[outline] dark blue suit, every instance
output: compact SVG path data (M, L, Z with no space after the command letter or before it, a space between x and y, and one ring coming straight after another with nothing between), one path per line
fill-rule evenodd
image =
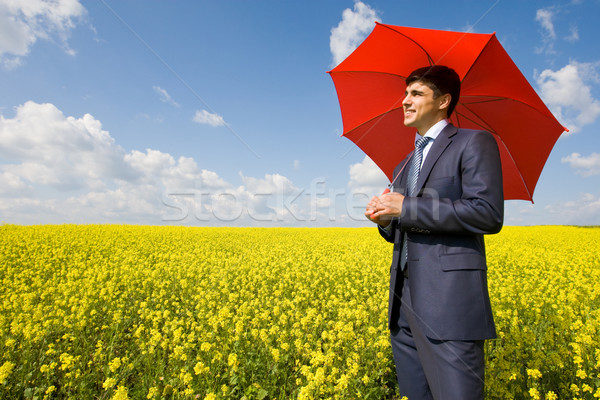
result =
M429 386L461 385L461 378L440 372L442 381L430 377L428 371L439 369L437 352L450 353L451 370L460 369L467 375L477 373L481 388L457 388L455 394L430 387L434 399L460 399L481 398L483 389L483 340L496 337L487 284L487 269L483 235L500 232L503 222L503 190L500 157L496 141L489 132L460 129L448 124L440 133L433 143L423 163L417 186L417 196L404 198L401 216L393 220L391 231L380 230L383 237L394 244L390 278L389 323L401 394L412 400L430 398L423 391ZM482 349L470 364L469 355L451 354L461 352L444 343L457 341L471 344ZM400 174L394 185L394 192L405 193L408 168L404 167L410 156L396 167L394 175ZM400 257L403 235L408 235L408 260L406 275L400 270ZM407 364L407 347L415 346L413 340L417 342L416 356ZM428 382L417 382L425 376L403 376L408 374L425 375ZM466 391L478 391L466 397ZM412 363L419 363L414 372ZM432 351L433 357L423 355ZM446 374L451 382L444 382ZM432 350L421 350L431 345Z

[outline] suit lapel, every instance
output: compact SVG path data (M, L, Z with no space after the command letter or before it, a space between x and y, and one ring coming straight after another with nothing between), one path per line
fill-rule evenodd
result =
M419 193L428 177L433 167L441 155L452 141L452 137L456 134L458 129L450 124L443 129L434 141L425 159L418 178L416 189L416 193Z

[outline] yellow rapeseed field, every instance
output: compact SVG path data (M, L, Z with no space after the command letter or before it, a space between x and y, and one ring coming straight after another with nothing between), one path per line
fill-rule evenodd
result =
M0 398L53 399L398 399L386 321L391 245L381 239L375 228L200 228L103 225L0 226ZM500 234L487 237L490 289L499 338L487 342L487 399L592 399L600 397L600 228L554 227L505 227Z

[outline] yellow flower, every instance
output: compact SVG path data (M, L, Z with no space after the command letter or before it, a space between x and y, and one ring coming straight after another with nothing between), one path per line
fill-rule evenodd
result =
M128 395L128 391L126 387L122 386L119 386L114 395L112 398L112 400L127 400L129 399Z
M540 399L540 395L539 391L535 388L531 388L529 391L529 394L531 398L535 400L539 400Z
M542 373L537 369L527 369L526 371L528 376L532 377L534 379L538 379L542 377Z
M117 357L118 358L114 358L109 364L109 368L111 372L115 372L121 365L121 359Z
M233 369L231 370L236 371L238 366L238 361L237 354L233 353L230 353L228 357L228 365Z
M149 390L147 397L148 400L150 400L152 399L159 394L159 389L156 387L151 387Z
M275 348L272 348L271 350L271 354L273 358L274 361L277 362L279 361L280 355L279 349Z
M576 373L576 376L581 379L583 379L587 378L587 375L585 371L581 369L578 369Z
M107 390L113 387L116 383L116 379L115 379L111 377L109 378L107 378L103 383L102 387Z
M188 385L193 379L192 375L188 372L186 372L182 370L180 377L181 381L186 385Z
M70 369L73 365L75 358L75 357L67 353L62 353L59 358L59 359L61 363L60 369L62 370L66 370Z
M196 375L199 375L208 371L210 369L206 367L205 366L203 362L197 362L195 366L194 367L194 371Z

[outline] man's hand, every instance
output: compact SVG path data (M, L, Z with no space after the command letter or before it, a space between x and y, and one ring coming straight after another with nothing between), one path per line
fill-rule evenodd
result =
M365 215L371 221L385 227L388 225L393 217L397 217L401 215L403 201L405 196L399 193L391 192L385 193L380 196L374 196L367 205Z

